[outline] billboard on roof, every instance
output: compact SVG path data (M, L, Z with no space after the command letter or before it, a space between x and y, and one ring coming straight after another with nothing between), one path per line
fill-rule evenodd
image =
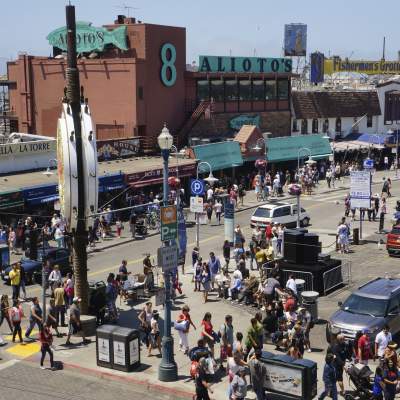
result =
M294 23L285 25L284 40L284 56L306 56L307 44L307 25L299 23Z

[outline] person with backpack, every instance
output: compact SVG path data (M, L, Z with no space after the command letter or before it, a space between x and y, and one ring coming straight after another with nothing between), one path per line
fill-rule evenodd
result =
M30 309L29 326L25 332L25 336L28 340L32 331L36 324L38 327L39 331L41 331L43 327L43 314L42 309L39 303L39 299L35 296L32 300L32 305Z
M43 364L44 364L44 360L46 355L46 353L48 353L50 358L50 365L52 370L54 370L54 362L53 353L50 346L51 346L53 341L53 337L50 331L49 327L46 322L43 326L43 328L40 333L39 337L41 345L41 354L40 365L41 369L46 369Z
M195 377L196 400L210 400L208 392L213 393L209 383L207 381L207 374L208 364L206 358L202 357L199 360Z
M23 310L20 302L18 299L14 301L13 306L10 311L10 318L12 325L13 329L12 338L12 342L15 342L16 335L18 335L21 344L23 344L22 333L21 325L22 319L24 316Z
M266 400L264 385L265 378L267 374L267 369L265 363L261 362L260 360L262 353L261 349L257 349L253 355L250 359L248 363L250 371L250 373L252 388L256 395L257 400Z

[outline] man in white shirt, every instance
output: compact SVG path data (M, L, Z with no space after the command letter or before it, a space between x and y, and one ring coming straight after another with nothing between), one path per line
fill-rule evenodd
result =
M61 221L57 214L54 214L52 219L51 220L51 226L52 228L56 227L57 224L60 224Z
M207 202L212 201L213 199L213 197L214 193L212 188L210 187L207 191Z
M289 278L286 284L286 288L290 289L297 297L297 287L295 282L294 275L290 274L292 275L289 275Z
M392 341L392 335L389 330L389 326L385 325L382 330L382 331L378 333L375 339L375 355L381 358L384 356L384 352L389 343Z

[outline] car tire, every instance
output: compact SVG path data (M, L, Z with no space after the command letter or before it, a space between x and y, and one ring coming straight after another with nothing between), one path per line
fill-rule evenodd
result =
M26 275L25 283L28 285L32 285L34 283L33 280L33 274L31 273L27 274Z
M327 343L330 343L331 341L331 334L328 328L328 325L326 325L326 337Z
M308 226L310 222L310 219L307 217L305 218L301 221L301 225L304 227Z

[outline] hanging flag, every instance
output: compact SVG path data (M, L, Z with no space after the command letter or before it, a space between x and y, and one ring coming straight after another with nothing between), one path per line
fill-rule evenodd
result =
M186 251L187 245L187 240L186 223L183 211L183 208L180 207L177 212L178 214L178 244L179 248L178 261L178 265L183 265L185 262Z

